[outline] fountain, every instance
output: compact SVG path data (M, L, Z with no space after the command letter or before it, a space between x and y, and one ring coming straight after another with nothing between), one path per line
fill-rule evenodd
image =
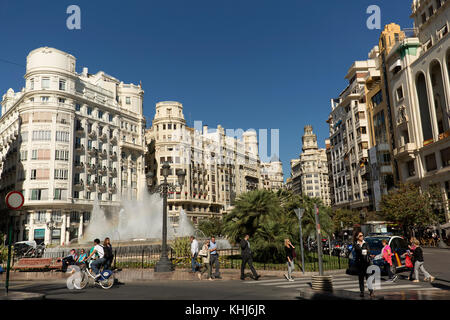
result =
M90 242L96 238L103 239L108 236L112 241L143 241L161 239L162 231L162 200L159 194L151 194L144 192L139 200L122 199L121 204L121 208L118 214L107 212L100 206L97 200L94 201L93 209L91 215L91 220L79 242L84 243ZM183 209L181 209L178 226L176 227L168 222L168 239L173 239L176 237L183 237L192 235L196 232L193 225Z

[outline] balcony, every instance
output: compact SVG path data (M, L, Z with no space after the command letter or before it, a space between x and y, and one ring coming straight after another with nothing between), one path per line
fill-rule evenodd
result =
M85 189L90 192L95 191L95 183L93 182L85 185Z
M75 168L76 170L80 170L84 169L84 163L82 162L78 162L80 163L75 163Z
M98 191L102 193L105 193L107 188L107 186L105 182L102 184L98 184Z
M113 161L117 160L117 153L115 152L110 151L110 154L111 160L115 160Z
M107 141L107 137L106 133L103 133L99 138L100 140L104 142Z
M114 136L110 141L111 144L116 145L118 141L117 136Z
M84 134L85 130L83 127L76 127L76 129L75 129L77 134Z
M85 151L84 146L83 144L79 145L75 145L75 151L78 152L83 152Z
M94 131L92 131L88 133L88 137L92 139L95 139L96 135L96 132Z
M109 192L112 193L116 193L117 190L115 182L114 184L109 186Z
M99 169L99 174L103 175L103 176L107 175L107 168L108 167L104 166L103 167Z
M81 179L79 180L74 182L74 187L78 189L83 188L84 186L84 184L83 179Z
M88 154L91 156L95 156L93 157L97 156L97 149L94 147L88 150Z
M109 175L112 177L116 177L117 175L117 169L115 168L113 168L112 171L109 172Z
M409 157L414 158L414 151L416 150L416 146L415 143L408 143L403 146L394 149L393 152L395 158L402 158Z
M106 159L107 157L107 152L105 148L103 151L104 152L99 153L100 158L102 159Z
M87 172L90 173L95 173L96 169L96 168L95 164L86 164Z

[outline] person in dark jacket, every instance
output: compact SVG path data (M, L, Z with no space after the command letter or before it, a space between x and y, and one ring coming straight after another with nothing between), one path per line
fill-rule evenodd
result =
M435 277L431 276L424 267L423 251L421 247L420 248L420 243L416 238L413 243L415 246L415 248L413 252L414 262L414 268L415 278L413 282L419 282L419 270L423 273L425 277L424 281L428 281L433 282L435 279Z
M295 265L294 258L295 248L292 244L289 239L285 239L284 244L285 254L287 262L288 270L288 274L284 274L285 278L290 282L294 281L292 274L293 273L295 269Z
M244 269L245 271L245 265L248 263L250 269L253 275L253 280L258 280L260 277L253 266L252 261L253 263L252 256L252 252L250 248L249 237L247 233L240 242L242 259L241 272L241 280L245 280Z
M110 240L110 238L106 237L103 244L104 252L104 259L105 257L104 269L110 269L114 258L112 247Z
M370 264L370 248L367 242L364 241L364 234L360 231L357 236L356 242L354 246L355 248L355 265L358 270L358 274L360 291L360 296L364 298L364 279L368 279L367 269ZM370 297L374 297L373 289L369 289Z

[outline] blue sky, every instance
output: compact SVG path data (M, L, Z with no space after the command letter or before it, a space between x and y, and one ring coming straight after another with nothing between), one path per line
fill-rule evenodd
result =
M353 60L365 60L371 48L378 43L380 30L370 30L366 28L367 7L374 4L381 7L382 26L395 21L403 27L412 27L413 21L409 18L412 0L379 1L375 0L317 1L291 0L216 0L84 1L44 0L40 1L0 0L0 36L2 47L0 54L0 93L4 94L9 87L19 91L23 86L26 58L29 51L42 46L54 47L72 54L77 58L77 72L87 65L91 73L102 70L125 82L142 83L145 91L144 112L149 126L154 115L154 106L157 101L170 100L183 102L185 118L191 126L194 120L200 120L214 129L219 123L226 128L280 129L280 157L283 163L285 178L290 176L289 162L301 152L301 138L304 126L310 123L318 135L319 145L324 148L324 141L328 136L328 127L325 122L330 111L330 99L336 97L347 85L344 77ZM71 3L81 7L81 30L67 30L66 25L66 9ZM4 63L2 59L18 64Z

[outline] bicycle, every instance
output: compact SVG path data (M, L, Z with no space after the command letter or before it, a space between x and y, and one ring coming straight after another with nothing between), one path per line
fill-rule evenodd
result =
M98 284L104 289L109 289L113 286L115 282L115 278L113 270L104 269L100 272L100 276L96 282L96 276L91 269L91 263L94 261L92 260L88 263L84 263L81 267L77 266L80 270L76 270L75 266L72 266L72 269L76 272L80 272L79 278L76 274L71 276L67 281L69 287L73 286L75 288L79 290L86 288L86 287L90 281L90 279L94 280L94 284ZM74 273L74 271L71 272Z

